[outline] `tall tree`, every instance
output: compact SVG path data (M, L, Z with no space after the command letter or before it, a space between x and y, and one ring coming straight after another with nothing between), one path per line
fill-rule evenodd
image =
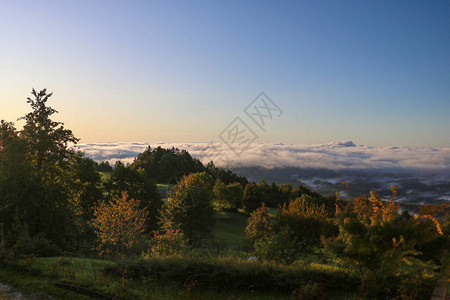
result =
M23 139L27 141L27 153L37 172L43 172L43 168L57 169L59 167L63 167L69 163L69 158L74 155L74 151L69 149L69 143L76 144L79 140L73 135L72 131L64 128L64 123L53 121L50 117L58 111L46 105L47 101L53 94L47 94L46 89L36 92L33 88L32 94L36 99L27 98L27 104L28 102L33 110L20 119L25 120L25 124L20 134Z
M1 129L2 156L1 160L3 176L0 184L1 194L0 192L1 203L0 214L11 214L14 218L16 227L26 228L30 236L42 234L47 238L62 246L67 244L75 231L74 212L74 200L78 192L75 184L76 178L74 170L74 162L75 152L69 148L70 144L75 144L78 140L71 131L64 128L63 123L54 121L50 118L58 111L46 105L52 94L47 94L46 89L36 92L33 88L32 93L34 99L28 98L32 111L24 116L25 124L21 131L17 131L11 123L2 122ZM13 229L13 224L9 222L9 230Z

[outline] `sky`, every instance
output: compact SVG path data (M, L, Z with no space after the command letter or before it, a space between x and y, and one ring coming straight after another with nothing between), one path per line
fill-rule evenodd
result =
M28 112L30 108L26 102L32 88L39 89L45 88L54 93L49 105L60 111L56 118L64 122L82 142L221 142L221 133L233 127L236 119L257 137L255 143L326 144L330 142L353 140L356 144L369 146L450 147L450 2L446 1L156 1L0 1L0 119L14 121ZM262 128L245 111L260 93L264 92L278 109Z

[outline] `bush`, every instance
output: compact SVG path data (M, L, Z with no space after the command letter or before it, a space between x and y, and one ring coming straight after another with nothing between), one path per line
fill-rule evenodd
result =
M304 195L281 207L275 217L269 216L267 207L263 204L260 208L251 213L246 230L246 236L249 243L255 250L255 254L260 257L269 260L286 263L290 263L294 261L303 253L309 253L314 251L321 243L321 236L328 237L336 233L337 227L330 222L328 213L324 205L320 206L314 202L312 198L306 195Z
M429 219L399 217L398 212L399 205L394 203L397 188L393 187L393 195L390 201L383 201L375 191L371 192L370 197L362 196L350 201L341 201L338 197L336 212L336 222L340 231L338 237L329 239L324 243L328 252L356 267L363 284L360 292L367 297L385 298L398 296L399 290L403 276L408 276L404 269L410 268L413 261L419 268L410 274L416 273L420 270L424 270L428 267L414 257L421 253L415 250L416 245L431 241L439 235L439 231ZM426 279L421 280L412 278L409 282L421 289L419 282L426 285ZM402 284L408 285L408 280Z
M56 256L62 253L62 249L47 239L41 234L31 237L27 234L23 234L17 238L16 242L12 247L13 252L16 257L30 256L30 255L38 257L45 257Z
M155 232L152 240L150 243L150 248L144 256L146 259L152 255L167 255L180 254L186 251L187 247L185 244L185 240L183 235L180 230L167 230L166 232L160 233Z
M299 282L306 282L310 280L324 283L324 288L330 291L354 291L359 284L359 280L342 271L327 271L308 268L283 266L270 263L255 263L234 257L210 258L191 256L187 257L173 256L151 257L147 259L123 260L105 269L105 274L121 276L125 269L131 278L155 278L162 281L171 282L182 284L196 281L199 285L213 290L280 291L290 292L297 287Z
M313 283L309 280L308 283L302 283L302 286L298 289L294 289L292 296L294 299L309 300L318 300L329 299L328 294L326 289L324 288L322 283Z
M298 240L291 230L287 227L283 227L277 232L269 235L261 239L257 240L254 246L255 253L257 256L265 259L288 264L294 262L300 253L298 246Z
M423 273L419 272L418 273L412 274L405 276L401 279L400 286L397 291L397 292L401 299L429 299L431 294L434 287L434 280L432 280L423 276Z

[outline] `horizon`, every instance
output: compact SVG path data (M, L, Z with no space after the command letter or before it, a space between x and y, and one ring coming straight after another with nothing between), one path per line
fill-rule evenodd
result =
M205 164L212 161L219 167L231 169L243 167L281 168L296 168L342 170L360 170L399 171L434 172L450 176L450 147L439 148L427 147L410 147L396 146L378 147L358 145L350 141L340 141L321 144L260 143L255 142L244 147L237 144L195 142L189 143L179 143L157 142L150 143L138 142L78 143L74 148L85 152L86 156L98 162L108 161L113 165L117 160L126 163L132 163L137 156L148 148L154 149L160 147L164 149L174 148L187 151L193 157Z
M37 3L5 2L0 13L0 33L8 42L3 45L0 57L0 119L15 121L29 110L26 100L32 87L55 93L48 104L60 112L57 116L83 142L131 141L202 142L220 141L220 135L237 117L254 132L255 141L264 143L323 144L333 141L353 141L370 146L450 147L450 57L450 3L393 2L375 2L341 3L331 2L244 3L236 2L219 3L145 2L110 3L105 1L66 3L44 1ZM264 128L254 123L244 111L262 91L279 109Z

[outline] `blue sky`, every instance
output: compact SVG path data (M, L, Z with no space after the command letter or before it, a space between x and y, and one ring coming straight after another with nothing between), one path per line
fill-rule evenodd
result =
M57 116L85 142L130 141L202 142L217 141L218 134L238 115L245 121L244 108L262 91L266 92L285 113L268 124L266 132L255 130L261 142L275 142L313 144L352 139L357 144L380 146L388 145L450 147L450 1L303 1L159 1L0 1L0 106L0 118L12 121L29 111L25 100L33 86L38 89L45 87L54 92L53 102L49 103L61 113Z

